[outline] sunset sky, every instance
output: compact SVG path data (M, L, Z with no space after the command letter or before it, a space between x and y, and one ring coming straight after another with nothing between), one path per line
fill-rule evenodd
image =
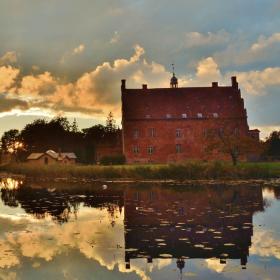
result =
M280 0L236 0L232 1L218 0L129 0L78 0L0 0L0 134L11 128L21 128L27 123L39 117L49 118L59 114L77 120L80 128L87 127L105 120L111 110L120 124L120 80L126 78L128 87L141 87L141 83L147 83L149 87L168 87L172 69L170 65L174 62L180 86L209 85L213 81L217 81L221 84L230 84L230 76L237 75L248 113L250 127L261 129L263 138L273 129L280 129Z

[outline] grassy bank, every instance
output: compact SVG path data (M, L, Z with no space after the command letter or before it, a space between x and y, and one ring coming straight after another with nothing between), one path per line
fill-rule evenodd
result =
M16 174L20 174L36 178L40 177L48 179L63 178L107 179L135 179L139 180L143 179L164 180L172 179L173 180L187 180L210 179L257 179L280 178L280 163L241 163L235 167L229 163L217 162L204 163L206 162L187 162L183 164L157 165L133 165L111 166L80 165L66 166L59 165L41 166L33 166L26 164L13 164L0 166L0 172L6 172Z

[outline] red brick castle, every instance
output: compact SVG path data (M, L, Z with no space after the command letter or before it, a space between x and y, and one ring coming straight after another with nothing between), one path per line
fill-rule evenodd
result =
M231 126L234 133L238 133L238 135L249 135L257 139L259 138L259 130L250 130L247 121L247 114L236 77L231 78L232 82L231 86L219 86L217 82L213 82L211 87L178 87L178 81L174 73L170 83L170 88L149 88L145 83L141 89L126 89L126 80L122 80L121 90L122 104L123 152L128 163L142 163L153 162L157 163L174 162L178 162L190 159L209 159L209 155L205 154L205 147L207 140L206 136L209 129L223 129L224 126ZM219 159L219 154L214 156ZM220 154L220 158L225 157Z

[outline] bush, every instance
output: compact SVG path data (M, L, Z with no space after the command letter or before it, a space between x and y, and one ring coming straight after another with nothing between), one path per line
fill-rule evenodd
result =
M125 164L126 160L124 155L115 155L111 156L106 156L101 158L100 160L100 164L103 165L120 165Z

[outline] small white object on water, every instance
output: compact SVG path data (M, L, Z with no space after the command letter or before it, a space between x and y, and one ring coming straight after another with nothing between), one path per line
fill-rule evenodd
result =
M48 192L53 192L57 189L55 188L48 188L48 190L47 188Z
M108 186L104 184L103 186L102 184L102 189L105 190L109 187Z

